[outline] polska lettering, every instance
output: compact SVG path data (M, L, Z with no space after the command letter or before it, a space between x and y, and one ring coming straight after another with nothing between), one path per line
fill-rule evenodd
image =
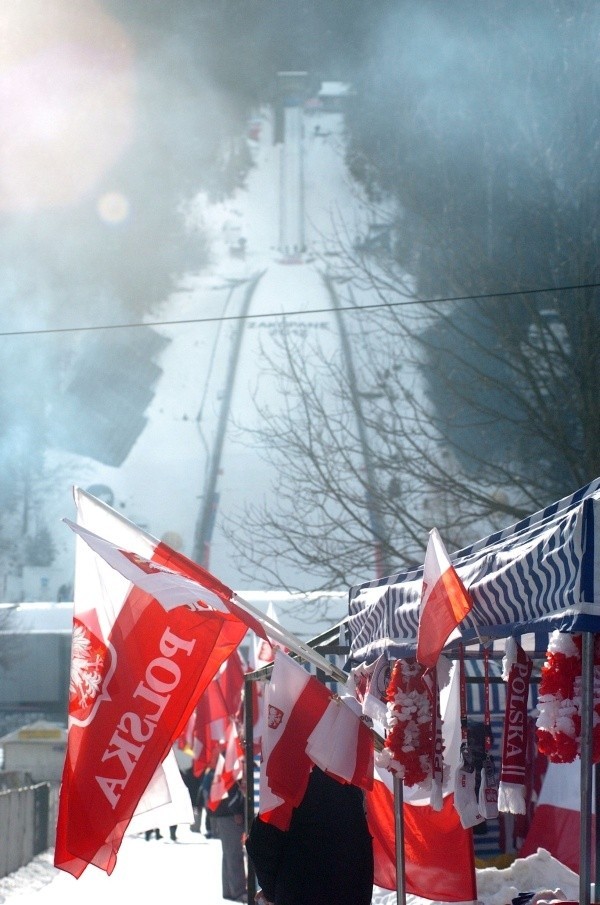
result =
M529 669L528 665L515 663L513 668L517 674L512 678L510 689L510 700L508 704L507 737L505 743L504 758L520 756L524 749L525 743L525 722L523 708L528 692L528 686L527 681Z
M181 678L181 668L173 659L180 651L188 658L197 642L183 640L167 628L163 634L159 644L160 654L147 665L144 681L138 684L133 696L151 705L143 715L134 711L129 711L123 714L100 760L119 767L119 776L95 776L96 781L112 808L115 808L144 750L145 745L151 737L169 701Z

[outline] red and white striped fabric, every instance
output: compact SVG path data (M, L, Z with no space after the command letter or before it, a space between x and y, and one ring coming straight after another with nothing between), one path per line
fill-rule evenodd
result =
M458 625L472 609L473 601L451 562L438 532L434 527L430 533L423 569L422 594L419 615L416 658L419 663L429 668L434 667L443 648L452 637Z
M175 601L165 606L151 594L135 586L78 538L77 543L68 737L60 794L54 864L78 878L90 863L111 874L125 832L153 828L159 823L193 822L190 800L171 749L185 726L198 699L227 657L235 651L247 631L247 625L229 612L181 605ZM136 527L105 504L81 490L74 489L78 527L94 529L112 538L116 544L150 563L155 556L179 562L186 559Z

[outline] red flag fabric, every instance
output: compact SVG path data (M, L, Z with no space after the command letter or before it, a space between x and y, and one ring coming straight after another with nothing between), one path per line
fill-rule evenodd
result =
M423 569L423 583L418 626L416 659L421 664L429 668L434 667L442 650L459 624L471 611L473 603L471 597L450 561L437 529L433 528L430 534Z
M263 740L268 736L266 745L270 753L264 768L268 784L273 793L294 807L299 805L305 793L312 765L306 750L308 738L322 717L331 699L331 691L290 657L278 650L271 675L269 703L266 724L263 728Z
M176 604L166 607L149 593L132 586L89 549L77 556L67 750L61 782L54 864L78 878L90 863L111 874L122 839L158 768L165 761L203 690L246 633L247 625L228 613ZM79 523L103 528L121 544L150 561L159 543L89 494L74 489ZM163 780L145 807L148 829L156 825L152 808L168 799L168 789ZM87 593L83 597L77 586L85 573ZM89 576L97 577L91 597Z
M442 810L436 811L429 805L414 805L403 803L405 873L406 892L426 899L444 902L475 902L477 898L475 865L471 830L463 830L451 793L444 798ZM373 789L366 794L367 818L373 841L375 868L374 884L386 889L396 889L395 815L391 776L386 770L377 772Z

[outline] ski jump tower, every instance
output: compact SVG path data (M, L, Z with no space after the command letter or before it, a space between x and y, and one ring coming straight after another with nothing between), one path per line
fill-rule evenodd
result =
M286 261L298 261L305 249L304 210L303 128L303 103L306 98L307 72L291 71L278 73L279 114L281 126L276 132L276 140L280 141L279 234L279 249Z

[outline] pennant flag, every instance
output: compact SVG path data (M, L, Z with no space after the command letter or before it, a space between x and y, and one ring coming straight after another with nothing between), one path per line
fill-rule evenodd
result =
M164 604L147 591L133 586L101 558L78 541L76 568L67 748L60 791L54 864L78 878L90 863L110 874L115 866L121 842L135 814L149 829L157 824L156 808L170 800L172 786L164 768L172 754L172 747L188 721L197 700L226 659L237 649L248 627L225 608L220 611L172 599ZM113 537L116 543L149 564L162 545L95 498L75 488L78 525L85 531L94 528ZM190 798L179 775L190 813L187 822L193 822Z
M264 705L261 736L262 736L260 769L259 774L259 803L258 812L263 822L271 824L284 832L288 829L291 821L293 806L281 797L274 794L268 784L266 773L266 766L269 761L272 747L277 739L275 732L269 732L267 724L269 713L273 712L273 730L277 729L279 722L279 709L275 706L271 712L271 695L274 688L269 681L264 688Z
M296 808L301 802L307 787L312 763L306 752L308 738L325 712L331 698L330 690L289 656L277 650L270 682L269 706L264 731L268 737L267 746L270 752L265 768L267 782L272 792Z
M257 670L264 666L273 662L275 649L279 649L288 652L288 649L278 641L271 638L264 639L255 637L253 669ZM267 615L272 623L281 624L272 601L269 601L267 609Z
M471 831L463 829L453 803L453 793L444 798L442 809L438 812L428 805L403 804L404 836L405 882L407 892L426 899L444 902L477 902L475 865ZM376 777L372 791L366 792L367 819L373 842L375 869L374 884L386 889L396 889L395 813L392 777L388 771L376 769Z
M233 614L253 631L266 639L264 627L257 619L236 603L234 592L205 570L165 544L157 541L150 559L125 547L121 548L114 543L67 519L62 520L85 541L97 554L138 588L153 596L166 608L185 605Z
M451 563L437 530L434 527L430 533L423 570L422 590L419 617L416 658L418 662L429 668L434 667L443 648L452 637L457 627L472 609L472 599Z

